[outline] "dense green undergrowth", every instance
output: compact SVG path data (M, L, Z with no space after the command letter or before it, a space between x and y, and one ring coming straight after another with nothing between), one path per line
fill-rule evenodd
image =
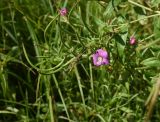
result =
M160 67L160 21L159 0L146 1L118 0L89 1L85 0L43 0L1 0L0 3L0 90L0 122L63 122L67 121L74 122L139 122L151 120L157 122L160 120L160 101L158 96L159 86L158 82ZM98 49L103 49L107 51L109 56L110 64L97 67L93 65L92 56ZM67 14L62 16L59 12L61 8L67 8ZM136 39L136 43L132 45L128 42L132 36Z

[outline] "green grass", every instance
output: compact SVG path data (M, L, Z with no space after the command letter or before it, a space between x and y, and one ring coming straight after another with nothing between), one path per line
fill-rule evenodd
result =
M66 0L15 0L11 1L1 0L0 3L0 83L0 122L65 122L67 121L72 122L135 122L150 121L155 122L160 120L160 101L158 95L159 90L160 62L160 12L158 8L160 2L155 0L147 1L118 0L98 1L76 0L78 1ZM110 64L105 66L95 67L92 62L92 55L99 48L105 49L109 54ZM65 6L68 11L66 16L61 16L58 11ZM137 44L133 45L128 44L131 36L135 36Z

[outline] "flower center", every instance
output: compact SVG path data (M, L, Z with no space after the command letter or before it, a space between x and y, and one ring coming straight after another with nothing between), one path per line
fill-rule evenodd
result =
M97 59L97 64L101 64L103 60L103 58L99 56Z

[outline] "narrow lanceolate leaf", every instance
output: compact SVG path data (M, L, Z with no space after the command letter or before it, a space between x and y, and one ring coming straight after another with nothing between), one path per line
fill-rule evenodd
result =
M149 67L160 67L160 60L154 57L150 58L149 58L142 61L141 64Z

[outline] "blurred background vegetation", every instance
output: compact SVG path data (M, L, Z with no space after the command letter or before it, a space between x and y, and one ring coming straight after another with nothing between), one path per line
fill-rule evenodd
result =
M157 122L160 120L160 103L159 94L160 84L158 79L160 74L160 19L159 0L153 0L149 1L139 0L135 1L129 0L101 0L103 1L93 0L90 1L86 0L1 0L0 3L0 122L63 122L67 121L74 122L136 122L148 121ZM92 55L99 48L105 49L109 54L110 64L105 66L95 67L92 62ZM67 15L61 16L59 12L61 8L67 8ZM132 36L136 38L136 45L130 45L129 41Z

